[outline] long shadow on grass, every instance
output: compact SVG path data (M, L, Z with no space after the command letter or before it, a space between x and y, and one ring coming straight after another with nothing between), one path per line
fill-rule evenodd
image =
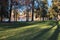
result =
M43 23L42 24L46 23L41 21L39 22L16 22L6 23L2 22L4 23L0 23L0 28L2 28L2 30L0 29L1 32L3 29L8 29L21 27L32 25Z
M41 40L41 38L40 37L46 33L54 27L56 26L54 24L51 28L45 29L39 32L39 34L31 39L32 40Z
M45 23L41 21L42 22L17 22L5 23L0 23L0 27L8 26L12 26L12 28L15 28L17 25L17 27L21 27L25 26L34 25L40 23Z
M13 40L11 39L16 40L30 40L31 36L32 36L40 31L42 29L38 28L37 29L37 25L36 27L30 28L26 30L23 32L19 32L17 35L11 36L5 39L8 40ZM3 40L2 38L1 40ZM34 34L34 32L35 32L35 33ZM26 35L25 36L25 34L26 34ZM24 36L21 36L22 35ZM37 31L38 31L38 32L37 32Z
M59 27L57 27L57 28L50 38L47 40L58 40L58 36L60 31L59 28L60 30L59 26L60 28L60 25L58 25Z
M50 22L50 21L38 21L38 22L11 22L11 23L6 23L6 22L0 23L0 27L3 27L4 28L5 26L8 26L8 28L17 28L17 27L24 27L24 26L35 25L35 24L40 24L40 23L45 24L45 23L47 24L50 25L56 22L52 21ZM9 26L11 26L9 27ZM47 23L48 22L48 23ZM7 28L7 27L6 28Z
M16 28L21 27L32 25L39 24L41 23L44 24L48 21L40 21L38 22L16 22L6 23L2 22L4 23L0 23L0 31L8 29ZM47 24L49 25L51 24L49 20ZM53 21L52 20L53 23L52 24L55 22ZM49 23L50 24L48 24L48 23Z
M30 35L27 36L27 35L24 36L22 38L19 32L17 36L15 35L15 36L11 36L11 37L6 38L6 40L10 40L11 39L11 40L13 39L13 40L23 40L24 39L24 40L41 40L41 39L37 39L39 38L50 30L54 27L48 28L48 29L45 29L40 31L40 28L35 27L28 29L26 31L22 32L23 35L29 33L29 32L32 33L31 35L31 38L29 38L30 37ZM38 34L36 36L33 36L33 39L32 36L34 33L31 32L36 32L36 31L39 31L37 32ZM36 34L36 33L35 33ZM27 38L26 37L27 37Z

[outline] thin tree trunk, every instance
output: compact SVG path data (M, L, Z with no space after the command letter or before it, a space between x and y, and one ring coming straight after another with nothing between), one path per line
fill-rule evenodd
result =
M10 14L9 18L9 22L11 22L11 17L12 7L10 8L10 12L9 16Z
M43 16L43 20L44 22L44 18Z
M1 23L2 21L2 9L1 11Z
M29 19L29 12L27 10L26 16L26 20L28 23Z
M4 10L3 12L4 8L2 5L1 10L1 23L3 20L3 16Z
M9 22L11 22L11 18L12 6L12 0L11 0L10 9L9 18Z
M14 14L14 22L15 20L15 12Z
M18 14L16 10L16 23L17 21L17 14Z

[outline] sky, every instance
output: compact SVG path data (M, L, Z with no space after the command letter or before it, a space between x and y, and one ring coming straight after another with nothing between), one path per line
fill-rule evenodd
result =
M52 4L52 2L51 1L53 0L48 0L48 2L49 8Z

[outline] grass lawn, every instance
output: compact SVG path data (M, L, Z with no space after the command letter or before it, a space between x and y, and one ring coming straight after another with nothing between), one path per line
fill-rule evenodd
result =
M60 30L57 29L59 29L56 25L55 21L46 21L44 22L25 22L11 23L0 23L0 40L60 40Z

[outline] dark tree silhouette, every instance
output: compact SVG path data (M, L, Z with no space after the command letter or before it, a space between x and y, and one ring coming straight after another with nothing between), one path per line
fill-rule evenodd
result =
M11 18L12 6L12 0L10 0L11 4L10 2L10 6L9 17L9 22L11 22Z
M41 1L41 16L43 17L43 21L44 21L44 17L46 17L48 9L47 5L46 7L47 3L46 1Z
M2 22L4 20L2 19L8 17L8 10L7 12L8 1L6 0L1 0L0 4L1 2L1 7L0 12L1 10L0 14L1 20L0 21Z
M32 21L34 21L34 0L32 0Z

